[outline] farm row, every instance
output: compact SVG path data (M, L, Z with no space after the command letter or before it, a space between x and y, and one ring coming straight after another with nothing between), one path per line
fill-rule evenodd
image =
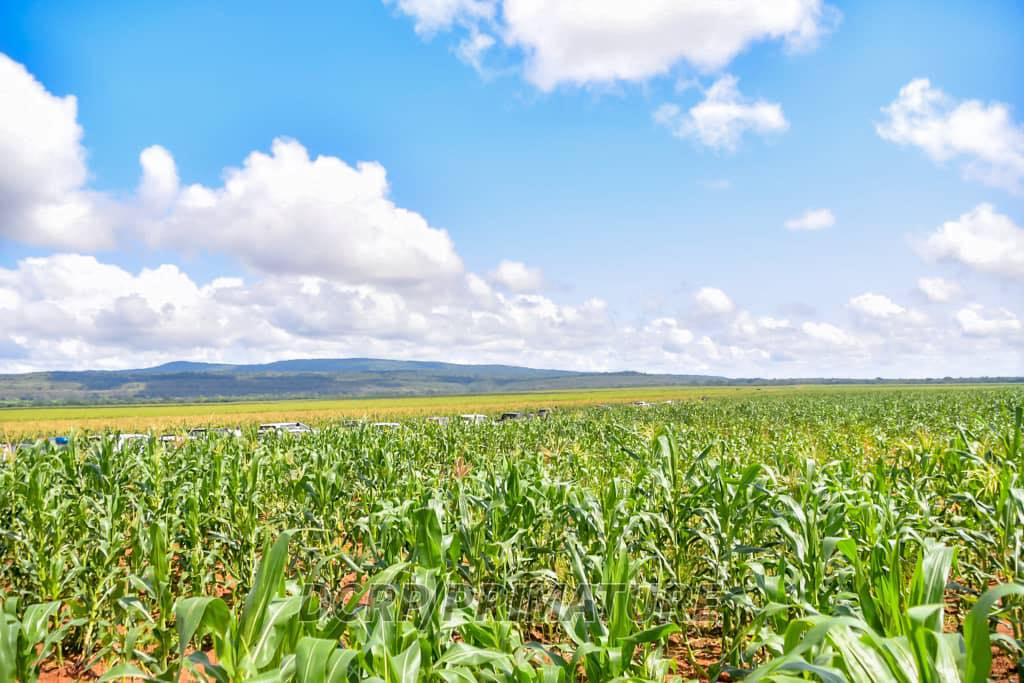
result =
M413 397L292 400L261 402L165 403L142 405L44 406L27 408L0 408L0 440L10 441L78 431L100 431L175 433L199 426L230 427L296 420L313 425L350 420L368 421L423 418L432 414L452 415L475 413L494 415L507 410L527 412L542 409L584 408L603 404L622 405L640 400L650 402L727 398L736 399L765 396L816 395L846 393L866 394L875 392L928 391L941 392L962 390L963 386L951 385L918 386L912 385L807 385L803 386L727 387L695 387L685 386L568 390L511 394L434 395Z
M142 448L151 442L157 442L165 448L175 448L187 441L223 437L243 438L244 433L242 427L193 427L182 431L160 434L132 432L107 431L84 433L88 442L99 443L109 439L116 453L128 448ZM428 423L445 426L453 419L465 424L480 425L492 422L501 423L525 419L546 419L550 414L550 410L543 408L534 413L523 413L515 411L505 411L495 418L479 413L462 414L454 417L446 416L431 416L424 419ZM258 439L289 436L297 438L317 433L319 429L299 421L287 421L257 424L249 434ZM0 443L0 458L13 457L18 450L34 450L44 443L55 448L68 448L75 436L59 435L26 440L16 443ZM400 429L407 425L401 422L386 421L345 420L331 424L349 429L366 428L377 430L384 429ZM642 401L632 403L637 407L646 407L654 404ZM77 438L83 438L80 433Z
M114 439L73 438L64 448L42 441L0 462L0 590L6 596L0 645L0 680L69 673L175 680L182 673L215 680L561 683L732 677L749 680L972 681L1015 677L1024 642L1024 449L1021 444L1023 391L1011 388L966 388L953 390L837 391L558 411L543 419L474 424L458 420L406 422L400 429L331 425L298 437L286 433L257 439L212 434L167 449L157 439L119 450Z

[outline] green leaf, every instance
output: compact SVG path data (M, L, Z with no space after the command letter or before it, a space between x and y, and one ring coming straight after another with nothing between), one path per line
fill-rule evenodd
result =
M442 532L440 518L440 512L435 506L426 506L415 510L416 528L416 560L419 565L426 568L439 568L443 566Z
M295 618L300 612L302 601L302 595L294 595L290 597L273 600L265 611L260 630L249 651L250 659L258 669L262 669L273 660L280 644L280 637L288 622Z
M182 657L185 651L197 633L201 636L204 632L212 632L224 638L228 637L228 632L230 628L231 615L223 599L211 597L195 597L180 600L175 608L176 626L179 638L179 653Z
M879 683L896 680L896 676L891 671L884 654L864 642L847 626L841 626L830 630L828 640L834 645L840 654L842 666L846 671L849 679L855 683Z
M627 637L625 640L633 644L641 644L662 641L670 635L680 632L680 627L675 624L664 624L659 626L653 627Z
M919 559L912 581L907 606L912 607L922 605L941 605L943 601L945 588L953 559L953 549L945 545L927 541L925 547ZM931 630L938 633L942 632L942 614L941 609L938 614L934 615L929 623Z
M246 598L239 625L239 635L242 641L247 647L252 645L261 628L268 608L273 598L277 593L282 582L288 558L288 546L291 536L291 531L283 531L262 559L252 588Z
M389 656L389 660L391 667L390 673L391 683L417 683L420 667L421 654L418 640L414 640L403 652L396 656Z
M511 674L512 670L512 660L510 656L504 653L476 647L463 643L456 643L445 652L438 660L438 665L463 666L478 666L489 665L498 670Z
M325 683L327 670L331 655L337 648L337 643L332 640L308 637L304 637L297 642L296 649L296 666L295 675L297 683Z
M351 664L359 654L357 650L339 648L334 650L328 663L325 677L326 683L341 683L347 679L349 668Z
M964 636L966 652L964 683L986 683L992 665L988 616L997 602L1007 596L1024 596L1024 584L1003 584L990 589L983 594L969 612L964 623Z
M26 649L31 649L43 641L47 634L49 621L57 614L60 606L59 601L30 605L25 611L21 621L21 625L23 645Z

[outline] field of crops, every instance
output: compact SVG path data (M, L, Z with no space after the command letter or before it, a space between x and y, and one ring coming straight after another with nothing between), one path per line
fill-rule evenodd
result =
M0 591L5 597L0 633L0 682L66 675L232 681L373 681L377 683L557 683L720 678L753 681L1018 681L1024 641L1024 454L1020 387L747 394L642 407L562 408L546 419L479 425L408 420L399 429L324 424L317 434L256 440L255 434L117 450L112 439L20 450L0 464Z
M754 394L853 390L864 391L873 388L849 386L830 387L815 386L725 387L697 387L683 386L566 390L512 394L443 395L389 398L355 398L250 402L166 403L142 405L42 406L25 408L0 408L0 441L9 441L28 436L63 434L71 430L171 431L209 425L235 426L240 424L294 420L313 422L350 419L368 420L423 417L435 414L477 413L510 410L529 410L629 403L639 400L655 402L713 397L741 397ZM898 390L912 387L881 387L877 390ZM944 385L934 387L937 392L951 387Z
M588 406L625 404L640 400L649 402L746 397L768 395L789 395L915 391L954 391L963 389L964 385L942 384L925 387L918 385L812 385L747 386L676 386L565 390L496 394L440 395L387 398L293 399L254 402L238 401L193 403L119 404L78 406L48 406L0 408L0 442L9 442L29 437L65 434L72 430L85 431L114 430L125 432L173 432L200 426L236 426L242 424L291 420L326 422L350 419L376 420L407 419L437 414L490 413L508 410L536 410L542 408L579 408Z

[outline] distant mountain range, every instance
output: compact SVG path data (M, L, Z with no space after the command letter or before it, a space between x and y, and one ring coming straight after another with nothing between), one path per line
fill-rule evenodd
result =
M186 402L299 398L372 397L521 392L532 391L680 385L702 386L762 384L904 382L936 383L960 381L985 382L1020 382L1021 378L988 378L917 380L862 380L813 378L783 380L741 379L695 374L648 374L636 372L580 372L501 365L469 365L438 362L350 358L342 359L295 359L255 365L214 364L184 361L173 362L150 368L114 371L63 371L0 375L0 406L13 406L159 402Z

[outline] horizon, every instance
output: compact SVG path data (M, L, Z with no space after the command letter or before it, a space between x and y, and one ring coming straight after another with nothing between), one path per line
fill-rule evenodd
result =
M481 367L501 367L546 372L590 374L638 374L647 376L692 377L719 379L729 382L770 382L783 384L807 382L838 382L849 381L858 383L867 382L926 382L969 383L976 380L1005 380L1012 383L1024 380L1024 375L916 376L849 376L833 375L778 377L748 376L736 376L695 373L647 372L633 369L601 370L571 370L553 367L539 367L499 363L455 363L441 360L368 357L288 357L257 363L237 363L225 361L198 361L183 359L173 360L151 366L116 369L112 370L98 369L69 370L65 369L35 370L23 373L0 373L0 376L18 376L30 374L92 372L125 373L158 370L164 367L182 364L205 366L222 366L227 368L258 367L294 362L314 361L323 362L351 361L396 362L422 364L442 364L468 368ZM328 371L293 371L315 373ZM390 371L383 370L376 372L386 373Z
M635 5L514 0L378 0L285 8L270 2L125 6L76 0L68 3L14 2L0 7L0 293L0 373L140 369L178 361L249 365L286 360L349 357L597 372L723 376L735 379L1024 377L1024 92L1008 67L1024 62L1024 5L1014 2L888 3L742 0L727 12L696 2Z

